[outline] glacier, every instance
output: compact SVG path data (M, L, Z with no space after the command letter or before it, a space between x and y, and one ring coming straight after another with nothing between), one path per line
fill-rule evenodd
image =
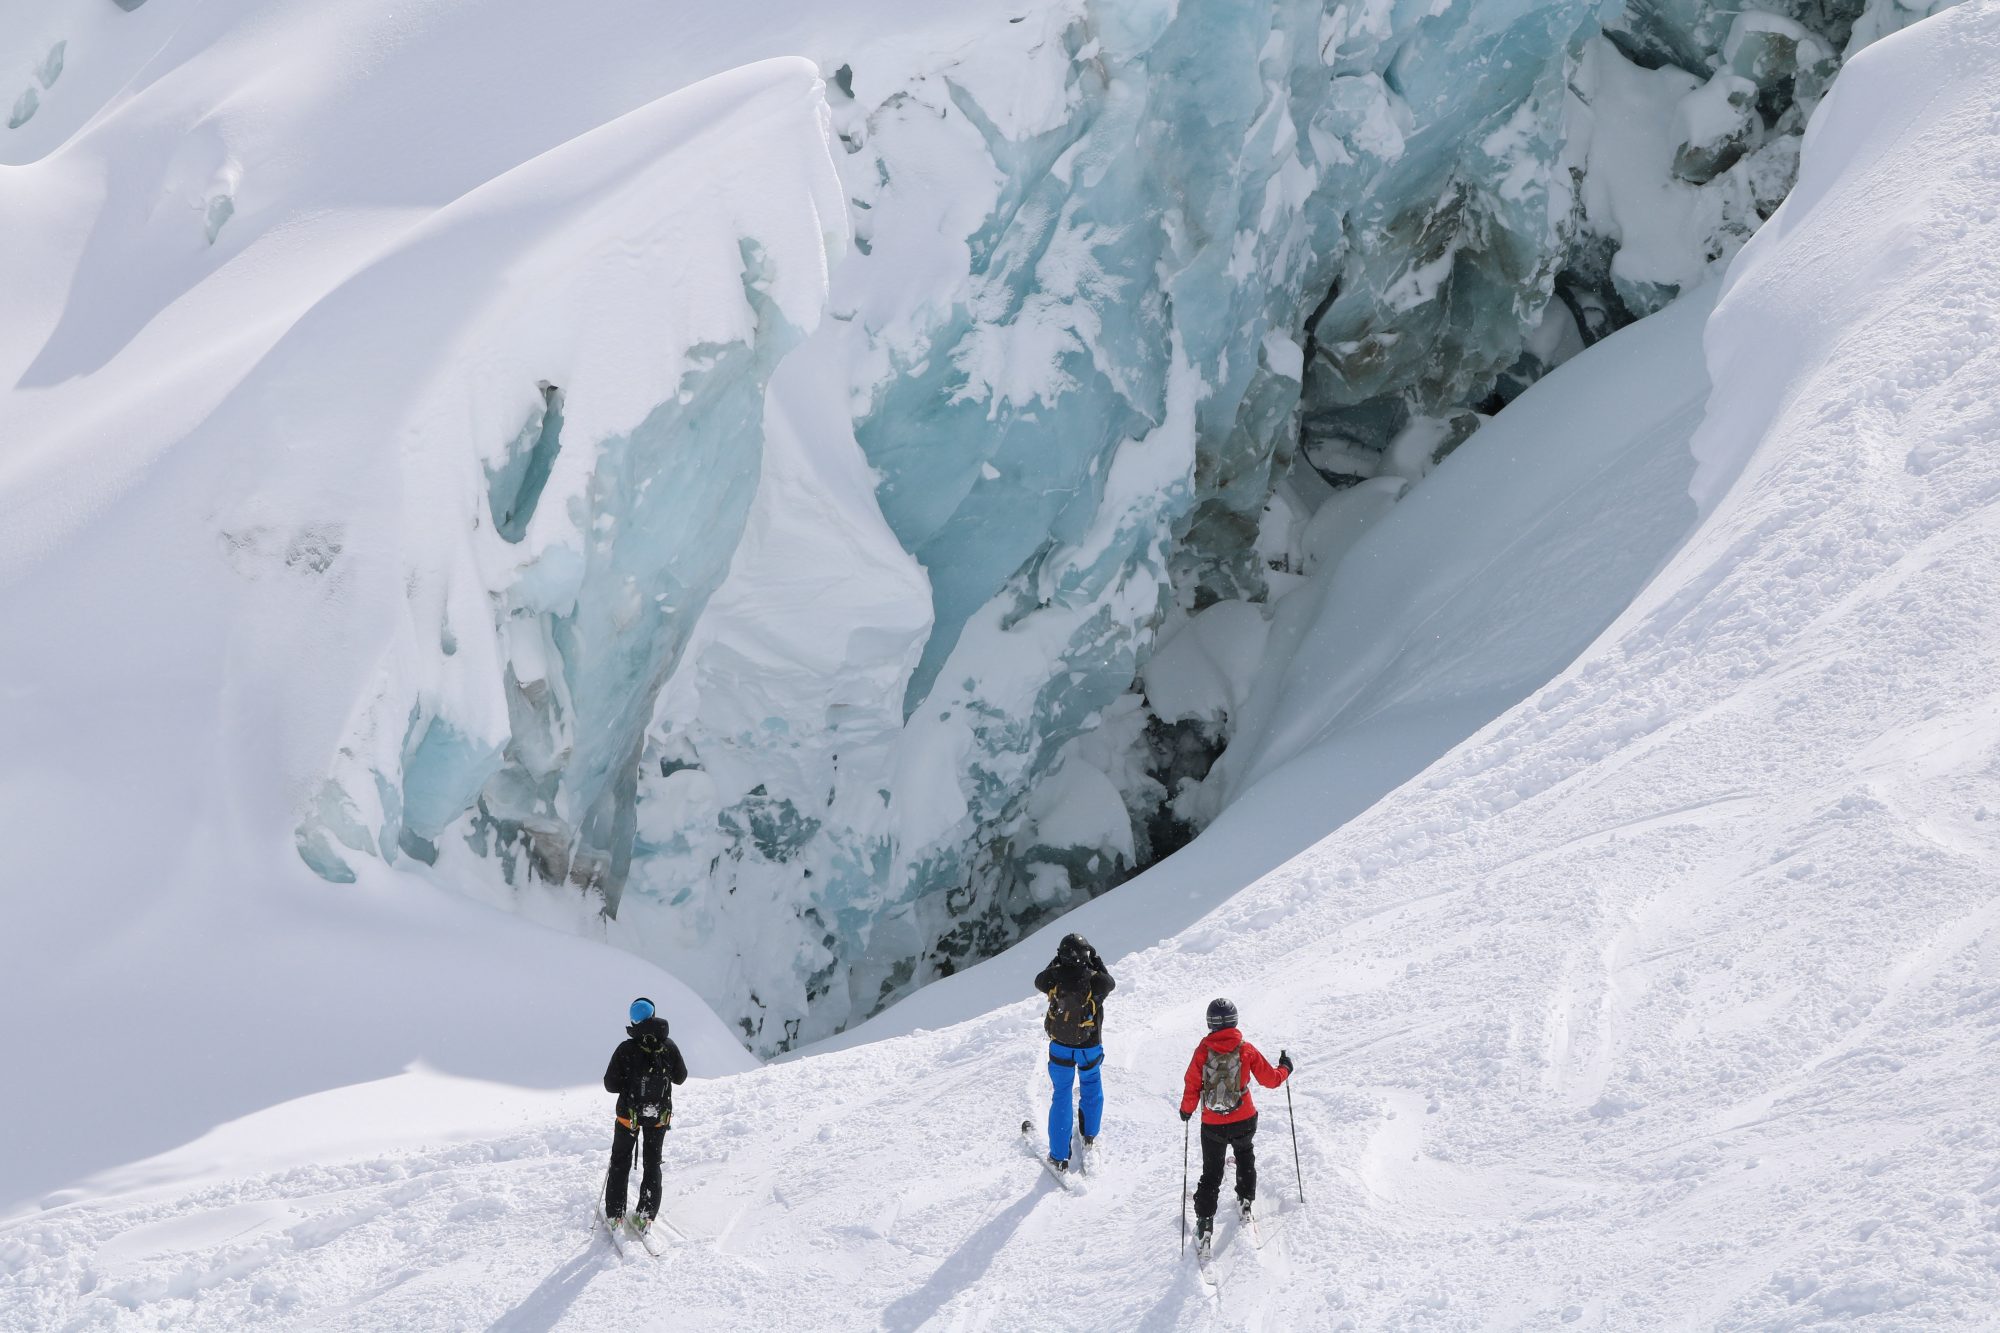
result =
M1228 805L1248 751L1210 771L1252 709L1243 670L1151 671L1214 638L1261 642L1308 580L1506 403L1577 350L1668 304L1736 250L1789 189L1806 120L1846 54L1926 13L1924 5L1801 3L1738 15L1712 5L1464 0L1446 6L1145 0L874 6L866 24L800 3L672 22L629 3L574 19L544 52L520 0L486 0L401 20L359 0L278 9L350 59L330 78L264 10L240 0L201 9L29 7L4 21L27 78L0 144L1 184L35 242L0 263L28 313L8 328L10 477L0 576L19 576L170 455L212 457L206 540L267 616L306 624L312 716L280 729L273 786L304 864L340 883L381 862L668 965L764 1053L825 1036L1003 947L1171 851ZM443 64L478 72L440 106ZM285 657L277 632L251 652L265 671Z

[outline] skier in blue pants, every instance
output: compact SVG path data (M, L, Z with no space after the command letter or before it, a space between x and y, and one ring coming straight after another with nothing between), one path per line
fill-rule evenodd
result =
M1083 1145L1092 1146L1101 1128L1103 1106L1102 1065L1103 1001L1116 985L1096 951L1081 935L1072 933L1063 939L1051 964L1034 979L1036 987L1048 997L1049 1006L1044 1025L1049 1039L1049 1072L1053 1088L1048 1124L1050 1164L1058 1171L1069 1170L1074 1126L1071 1088L1079 1084Z

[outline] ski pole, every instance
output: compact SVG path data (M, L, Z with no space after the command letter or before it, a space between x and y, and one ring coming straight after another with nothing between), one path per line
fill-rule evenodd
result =
M1303 1202L1303 1186L1296 1132L1296 1124L1289 1076L1285 1083L1287 1095L1288 1114L1295 1159L1295 1173L1298 1183L1298 1189L1301 1206Z
M1184 1118L1184 1172L1181 1217L1181 1249L1184 1254L1187 1235L1188 1161L1189 1121Z

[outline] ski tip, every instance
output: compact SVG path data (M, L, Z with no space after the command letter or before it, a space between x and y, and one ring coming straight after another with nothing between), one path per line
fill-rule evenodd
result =
M1032 1121L1025 1119L1021 1123L1020 1132L1025 1135L1032 1133Z

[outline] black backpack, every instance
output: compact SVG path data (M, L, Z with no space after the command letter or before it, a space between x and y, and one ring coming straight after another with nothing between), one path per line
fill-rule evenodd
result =
M1063 1044L1082 1047L1094 1045L1098 1024L1098 1005L1086 974L1085 986L1079 990L1064 990L1060 984L1049 989L1049 1006L1045 1021L1045 1031L1050 1038Z
M646 1050L642 1044L638 1058L646 1063L636 1065L628 1094L631 1115L636 1123L663 1125L669 1123L671 1112L671 1069L665 1057L664 1048L658 1051Z

